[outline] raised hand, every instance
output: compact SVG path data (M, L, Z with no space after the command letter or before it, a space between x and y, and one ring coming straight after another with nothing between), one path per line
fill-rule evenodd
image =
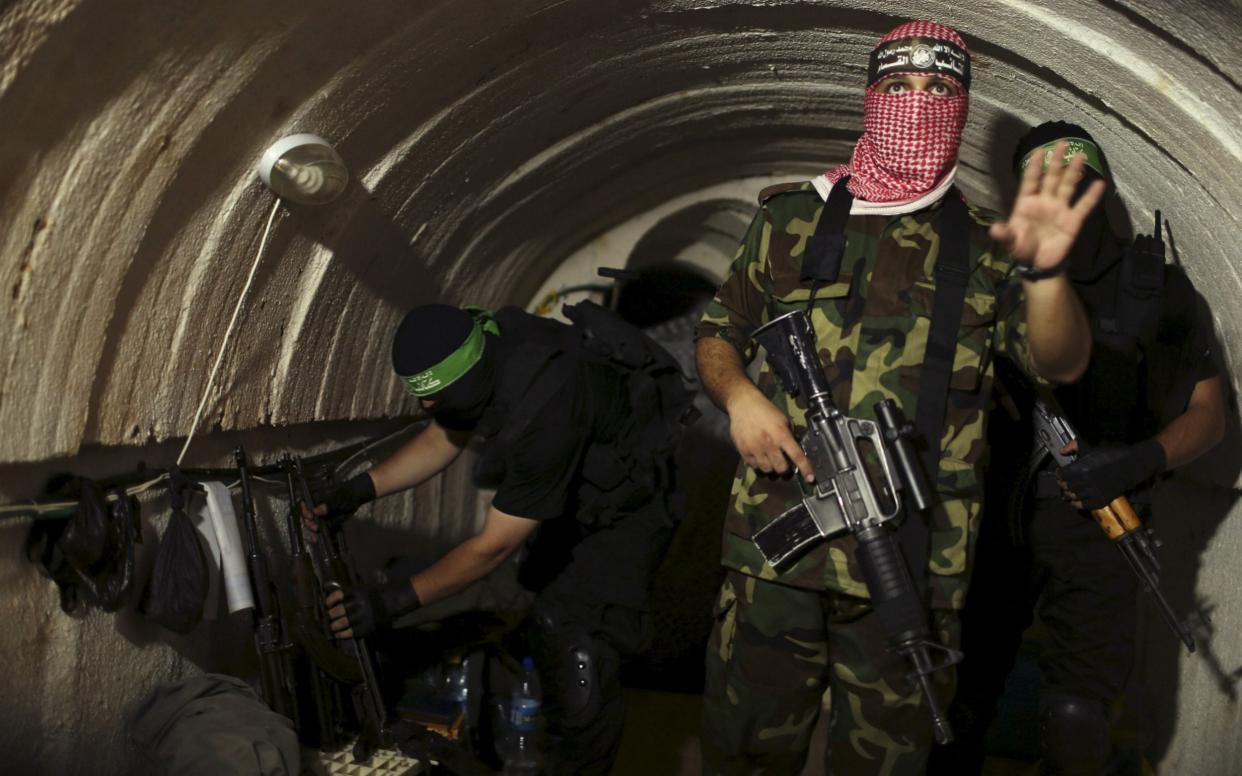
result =
M1075 203L1070 202L1086 161L1082 154L1076 154L1067 167L1064 163L1067 141L1057 141L1046 171L1038 159L1032 159L1024 173L1009 221L991 226L990 235L1005 245L1017 261L1039 270L1054 268L1066 258L1086 218L1099 202L1106 188L1104 180L1096 180Z

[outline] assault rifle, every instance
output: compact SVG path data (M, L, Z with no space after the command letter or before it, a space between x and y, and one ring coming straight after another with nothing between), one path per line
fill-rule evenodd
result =
M923 519L919 512L931 507L931 494L921 472L911 438L913 431L892 399L877 402L874 408L878 422L846 416L834 405L815 344L814 330L805 312L796 311L775 319L754 332L754 339L762 345L782 387L791 397L802 396L807 403L807 430L800 443L815 471L813 492L807 493L800 476L793 477L803 491L800 503L754 534L753 541L770 565L781 571L818 542L850 532L857 541L857 557L873 606L893 650L913 663L910 679L918 682L928 703L937 743L952 742L952 731L931 685L931 674L961 661L962 654L936 642L931 636L928 615L893 527L902 513L909 519ZM908 496L912 509L903 510L899 490ZM880 472L871 473L867 460L877 460Z
M389 748L394 743L385 703L377 681L374 660L368 644L364 638L342 640L343 647L356 665L357 677L352 693L355 708L360 726L359 737L352 753L357 762L368 759L377 748ZM319 529L314 545L323 596L342 589L352 582L350 571L338 548L338 528L327 525L326 521L316 518ZM292 458L292 466L303 502L311 509L315 503L305 477L300 459ZM298 500L292 492L292 478L290 495L291 509L295 509Z
M343 726L338 710L342 704L334 682L355 684L361 681L361 674L355 661L341 650L326 634L326 614L323 610L323 598L318 589L318 583L302 537L299 498L295 484L296 473L293 459L286 455L280 463L285 475L289 504L286 521L290 552L291 587L293 607L292 617L286 622L286 628L302 651L296 662L300 676L306 677L306 693L298 699L303 716L314 720L314 729L307 728L299 731L306 743L333 750L343 738Z
M1162 616L1172 630L1192 653L1196 650L1194 638L1186 624L1179 621L1159 586L1160 565L1154 551L1161 544L1150 527L1145 529L1125 494L1119 494L1109 505L1092 511L1093 517L1108 537L1122 553L1145 590L1152 595ZM1048 391L1038 390L1034 403L1033 417L1036 436L1036 447L1031 464L1033 468L1050 455L1059 469L1073 462L1086 450L1086 446ZM1062 449L1072 441L1078 441L1078 453L1061 453Z
M279 600L275 593L266 558L260 546L248 464L244 449L239 446L234 454L242 492L242 521L250 580L254 589L254 633L260 668L260 686L264 700L274 711L293 720L297 726L297 709L294 700L296 696L293 676L289 669L289 652L292 645L286 641L282 632Z

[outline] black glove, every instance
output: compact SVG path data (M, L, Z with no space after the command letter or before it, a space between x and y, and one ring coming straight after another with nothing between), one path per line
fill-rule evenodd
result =
M1100 448L1091 450L1083 454L1073 463L1061 469L1060 476L1070 492L1074 494L1086 509L1100 509L1138 484L1163 471L1166 465L1166 456L1162 446L1154 439L1150 439L1128 447Z
M421 607L421 602L408 577L402 577L383 586L357 586L345 589L343 603L347 624L338 619L332 622L334 632L351 628L354 638L364 637L401 616Z
M344 482L330 481L317 487L315 483L309 483L312 498L317 502L312 507L320 504L327 505L328 511L323 519L333 524L339 524L349 517L361 506L375 499L376 495L373 481L367 472L363 472Z

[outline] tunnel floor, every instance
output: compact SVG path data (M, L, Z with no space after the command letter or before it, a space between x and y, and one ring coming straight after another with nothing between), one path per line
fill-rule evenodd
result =
M687 693L674 693L643 689L626 689L627 716L620 754L612 773L616 776L632 776L638 774L659 774L669 776L698 776L702 771L700 752L699 725L701 710L701 696ZM995 756L988 756L981 776L1033 776L1039 772L1038 762ZM817 776L825 772L822 766L827 732L827 714L823 712L816 727L803 776ZM1154 776L1155 772L1145 759L1142 763L1142 776Z

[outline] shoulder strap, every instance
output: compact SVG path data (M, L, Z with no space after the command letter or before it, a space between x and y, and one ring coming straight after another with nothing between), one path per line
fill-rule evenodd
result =
M806 182L798 181L771 185L762 189L758 196L758 201L761 206L769 199L779 194L795 191L802 190Z
M823 207L815 232L806 245L801 267L801 282L831 283L836 281L839 275L846 244L845 229L855 196L846 188L851 176L844 176L834 185Z
M915 427L925 444L922 457L925 470L934 489L939 470L940 444L947 406L949 386L969 274L969 241L970 217L966 204L954 186L947 194L941 218L940 250L935 267L936 287L916 410ZM924 572L929 552L929 532L926 520L910 514L899 530L899 537L920 590L925 589L927 581Z
M486 414L480 425L492 423L492 431L503 444L508 445L515 441L556 393L556 381L539 378L547 374L550 365L562 354L565 332L569 327L562 323L531 314L515 307L507 306L495 311L494 318L499 325L501 338L508 341L508 346L521 353L511 353L495 388L503 398L496 410L502 414L489 420Z
M936 477L940 453L939 446L947 406L948 388L952 374L958 334L969 275L969 213L955 186L947 193L941 221L940 249L935 268L936 285L930 327L922 371L916 413L915 426L927 443L924 453L924 461L929 476Z

